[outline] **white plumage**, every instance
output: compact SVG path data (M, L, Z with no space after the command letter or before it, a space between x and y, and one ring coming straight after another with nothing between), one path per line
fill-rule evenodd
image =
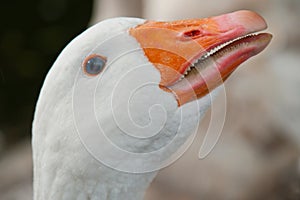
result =
M154 165L152 157L147 160L152 166L144 168L146 158L133 158L123 157L115 158L119 155L103 143L106 143L90 136L97 135L98 130L93 116L86 115L88 109L93 107L95 102L96 114L103 130L115 142L121 147L129 151L138 152L145 152L157 150L170 141L170 137L178 135L174 145L162 153L157 153L163 160L170 155L182 144L195 128L199 119L199 110L203 115L210 102L210 97L201 98L201 109L194 109L198 101L179 108L173 95L162 90L158 86L160 78L160 74L145 57L139 45L128 33L128 29L144 22L140 19L128 18L117 18L104 21L89 29L71 42L60 55L48 74L40 95L35 114L33 128L34 190L34 196L35 200L44 199L92 199L141 199L146 189L155 175L155 172L144 174L129 174L116 171L104 166L97 159L102 156L107 156L107 164L117 159L118 163L112 163L113 167L138 171L156 169L161 161ZM88 55L94 53L105 55L109 58L108 65L101 77L93 78L85 76L81 69L82 60ZM128 136L121 134L120 128L135 135L139 133L141 137L148 137L155 130L159 136L146 140L130 140ZM125 109L130 108L131 121ZM133 97L129 97L133 91L137 92ZM179 115L185 110L183 118ZM145 85L142 89L137 90L141 85ZM95 159L90 153L97 154ZM178 134L176 128L181 128ZM164 128L163 121L167 121ZM161 126L163 130L156 129ZM184 124L179 120L185 120ZM136 169L132 169L134 163ZM182 127L178 127L181 122Z

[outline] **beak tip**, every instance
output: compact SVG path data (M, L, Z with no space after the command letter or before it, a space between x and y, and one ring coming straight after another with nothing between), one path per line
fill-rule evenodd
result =
M238 11L231 13L231 17L237 24L246 25L247 29L254 32L263 30L267 28L267 24L265 20L262 16L255 12L248 10L240 10L242 11Z

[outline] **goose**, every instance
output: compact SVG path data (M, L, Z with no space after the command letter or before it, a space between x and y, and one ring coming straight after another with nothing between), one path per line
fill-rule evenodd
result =
M166 22L162 21L149 21L137 18L114 18L105 20L91 27L78 36L65 47L47 74L38 99L33 122L32 137L34 172L34 200L94 200L98 199L117 200L141 200L158 170L174 162L188 146L187 141L195 133L199 122L215 97L222 88L224 82L240 64L265 49L273 36L268 33L257 33L267 28L265 20L255 12L244 10L201 19L192 19Z

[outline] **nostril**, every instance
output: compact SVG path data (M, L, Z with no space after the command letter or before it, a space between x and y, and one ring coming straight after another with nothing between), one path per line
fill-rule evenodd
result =
M184 37L189 38L193 38L201 35L201 31L199 30L190 30L192 31L188 31L184 33Z

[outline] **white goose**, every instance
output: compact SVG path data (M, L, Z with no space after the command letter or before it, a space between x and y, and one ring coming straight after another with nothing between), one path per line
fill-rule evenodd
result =
M92 27L73 40L62 52L48 73L37 104L33 125L34 200L89 200L104 199L115 200L119 199L128 200L142 199L145 191L155 176L158 169L167 165L176 158L176 153L192 134L202 116L210 105L211 99L217 92L216 88L244 61L260 52L268 45L272 36L266 33L250 34L266 28L266 22L258 15L250 11L240 11L211 18L164 22L156 22L133 18L118 18L106 20Z

